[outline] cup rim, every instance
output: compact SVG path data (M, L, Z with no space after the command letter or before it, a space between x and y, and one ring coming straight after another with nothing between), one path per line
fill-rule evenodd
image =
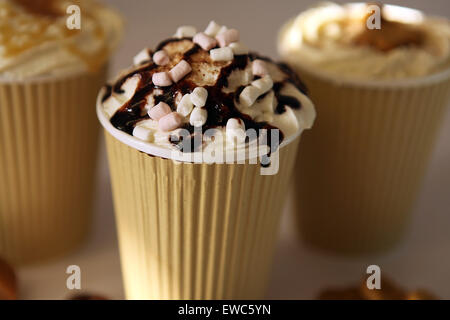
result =
M278 51L283 60L284 60L293 67L302 69L302 71L309 73L323 80L327 80L337 85L349 85L355 87L382 88L399 88L421 86L444 81L450 78L450 65L443 70L426 75L417 77L413 77L401 79L369 79L341 76L325 71L310 65L304 64L300 61L294 63L290 63L285 59L286 55L281 53L281 37L287 27L293 23L297 17L293 17L283 24L278 35ZM386 4L385 7L391 11L407 9L425 16L425 14L420 10L411 8L404 6ZM344 3L343 6L355 7L365 3L362 2Z
M104 129L116 139L128 146L152 156L156 156L165 159L175 160L181 162L192 163L209 164L208 162L202 161L201 152L184 154L180 152L177 153L170 149L148 142L142 141L127 133L116 128L111 124L110 120L102 106L102 98L105 92L105 87L102 87L99 92L96 103L96 111L98 119ZM294 141L300 136L304 129L299 129L295 134L283 140L277 149L280 149L288 145ZM249 158L247 152L245 160L252 160L256 157ZM188 156L181 156L186 155Z

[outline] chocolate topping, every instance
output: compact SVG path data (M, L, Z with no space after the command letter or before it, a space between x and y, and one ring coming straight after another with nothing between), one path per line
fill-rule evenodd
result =
M137 75L141 76L134 96L117 110L110 120L114 127L131 134L137 122L150 118L145 109L146 97L151 94L157 89L162 94L154 95L155 103L165 102L175 111L175 100L180 93L184 95L192 92L198 85L193 77L205 77L205 73L188 76L170 86L158 87L151 82L152 75L156 72L167 71L170 66L159 66L152 62L138 66L118 79L113 85L106 86L105 94L102 98L103 102L114 93L123 93L121 87L129 78ZM242 119L246 129L255 129L259 135L259 129L271 129L276 128L265 122L259 122L253 119L248 115L242 113L235 107L235 101L239 101L239 96L244 87L238 87L233 93L223 89L229 87L228 78L234 70L244 70L254 59L262 59L274 64L270 58L261 57L254 53L240 55L235 55L233 60L228 62L207 62L221 67L215 83L202 86L209 92L205 106L208 113L207 121L202 127L202 133L209 129L226 126L227 122L230 118ZM274 83L273 90L278 102L275 112L279 114L284 113L286 104L295 110L301 108L301 102L295 97L282 95L280 91L285 83L290 82L302 92L306 93L305 86L290 68L283 64L276 64L285 76L283 81ZM192 38L170 38L162 42L155 48L155 52L166 48L176 42L190 42L190 47L183 53L176 54L176 61L184 60L193 65L206 63L203 58L206 52L196 44L191 43ZM180 142L180 138L171 136L170 140L175 146ZM193 135L195 128L187 123L184 127ZM193 149L180 147L181 151L190 150L195 150L195 145ZM284 137L280 129L280 143ZM267 139L269 145L271 139Z

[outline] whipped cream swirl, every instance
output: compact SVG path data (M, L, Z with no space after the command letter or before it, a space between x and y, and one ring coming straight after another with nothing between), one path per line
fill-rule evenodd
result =
M117 46L122 34L123 22L119 15L114 11L92 0L80 0L76 1L64 0L0 0L0 78L9 79L26 79L42 75L65 74L70 72L91 71L95 72L103 66L112 50ZM81 18L80 29L69 29L66 24L71 15L65 11L72 5L76 5L80 8Z
M419 11L402 7L387 5L382 8L381 30L369 30L365 24L371 13L368 9L368 5L361 3L342 5L331 3L325 3L316 7L309 9L287 23L280 32L278 48L282 58L291 65L303 69L313 69L344 78L380 80L392 80L424 76L442 71L450 66L450 25L448 20L441 18L427 17Z

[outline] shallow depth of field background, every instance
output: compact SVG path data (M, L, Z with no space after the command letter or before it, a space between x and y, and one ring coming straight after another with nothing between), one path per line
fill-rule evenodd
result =
M428 289L442 298L450 299L450 112L448 112L423 187L413 214L412 226L404 242L385 255L349 259L326 255L302 246L292 228L290 202L285 211L268 296L272 299L313 299L323 287L352 285L360 279L368 265L376 264L381 267L382 275L389 275L400 285L410 289L421 287ZM211 19L240 30L241 40L253 50L276 58L276 37L279 29L285 21L316 2L309 0L222 0L181 1L177 0L103 0L122 12L126 19L126 36L112 62L111 75L132 63L132 56L145 46L154 47L159 41L171 36L179 25L192 24L202 31ZM123 298L119 258L117 247L106 156L103 141L98 164L97 202L95 209L95 225L89 242L77 252L65 258L37 266L22 268L20 274L23 298L36 299L57 299L64 298L73 293L66 289L66 266L73 264L80 265L82 272L82 287L85 291L101 293L113 298ZM423 10L428 13L450 18L450 0L393 0L388 3L408 6Z

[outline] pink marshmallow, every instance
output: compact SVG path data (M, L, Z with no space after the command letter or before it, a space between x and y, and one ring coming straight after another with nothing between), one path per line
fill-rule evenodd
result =
M170 60L168 55L167 54L164 50L160 50L156 52L155 52L153 56L153 61L158 65L164 65L168 64Z
M155 120L159 120L163 117L171 113L172 111L169 105L163 102L159 102L158 104L153 107L148 111L148 115L149 115L151 119Z
M183 121L182 116L176 112L169 113L171 114L166 115L159 120L158 124L159 128L163 131L171 131L180 127Z
M172 81L168 73L169 72L157 72L159 73L154 73L152 76L152 81L154 85L162 87L166 86L170 86L172 83Z
M267 67L266 62L260 59L257 59L252 62L252 70L253 74L258 76L262 77L268 74L268 70Z
M217 35L216 38L220 46L221 47L225 47L229 45L231 43L240 41L239 40L239 31L235 29L229 29Z
M193 42L197 44L203 49L207 51L208 51L213 48L217 45L217 41L213 38L210 37L204 33L200 32L195 35L193 39Z
M169 72L171 78L175 83L182 79L184 77L189 73L193 70L192 69L188 62L184 61L186 60L181 60L178 64L173 67Z

